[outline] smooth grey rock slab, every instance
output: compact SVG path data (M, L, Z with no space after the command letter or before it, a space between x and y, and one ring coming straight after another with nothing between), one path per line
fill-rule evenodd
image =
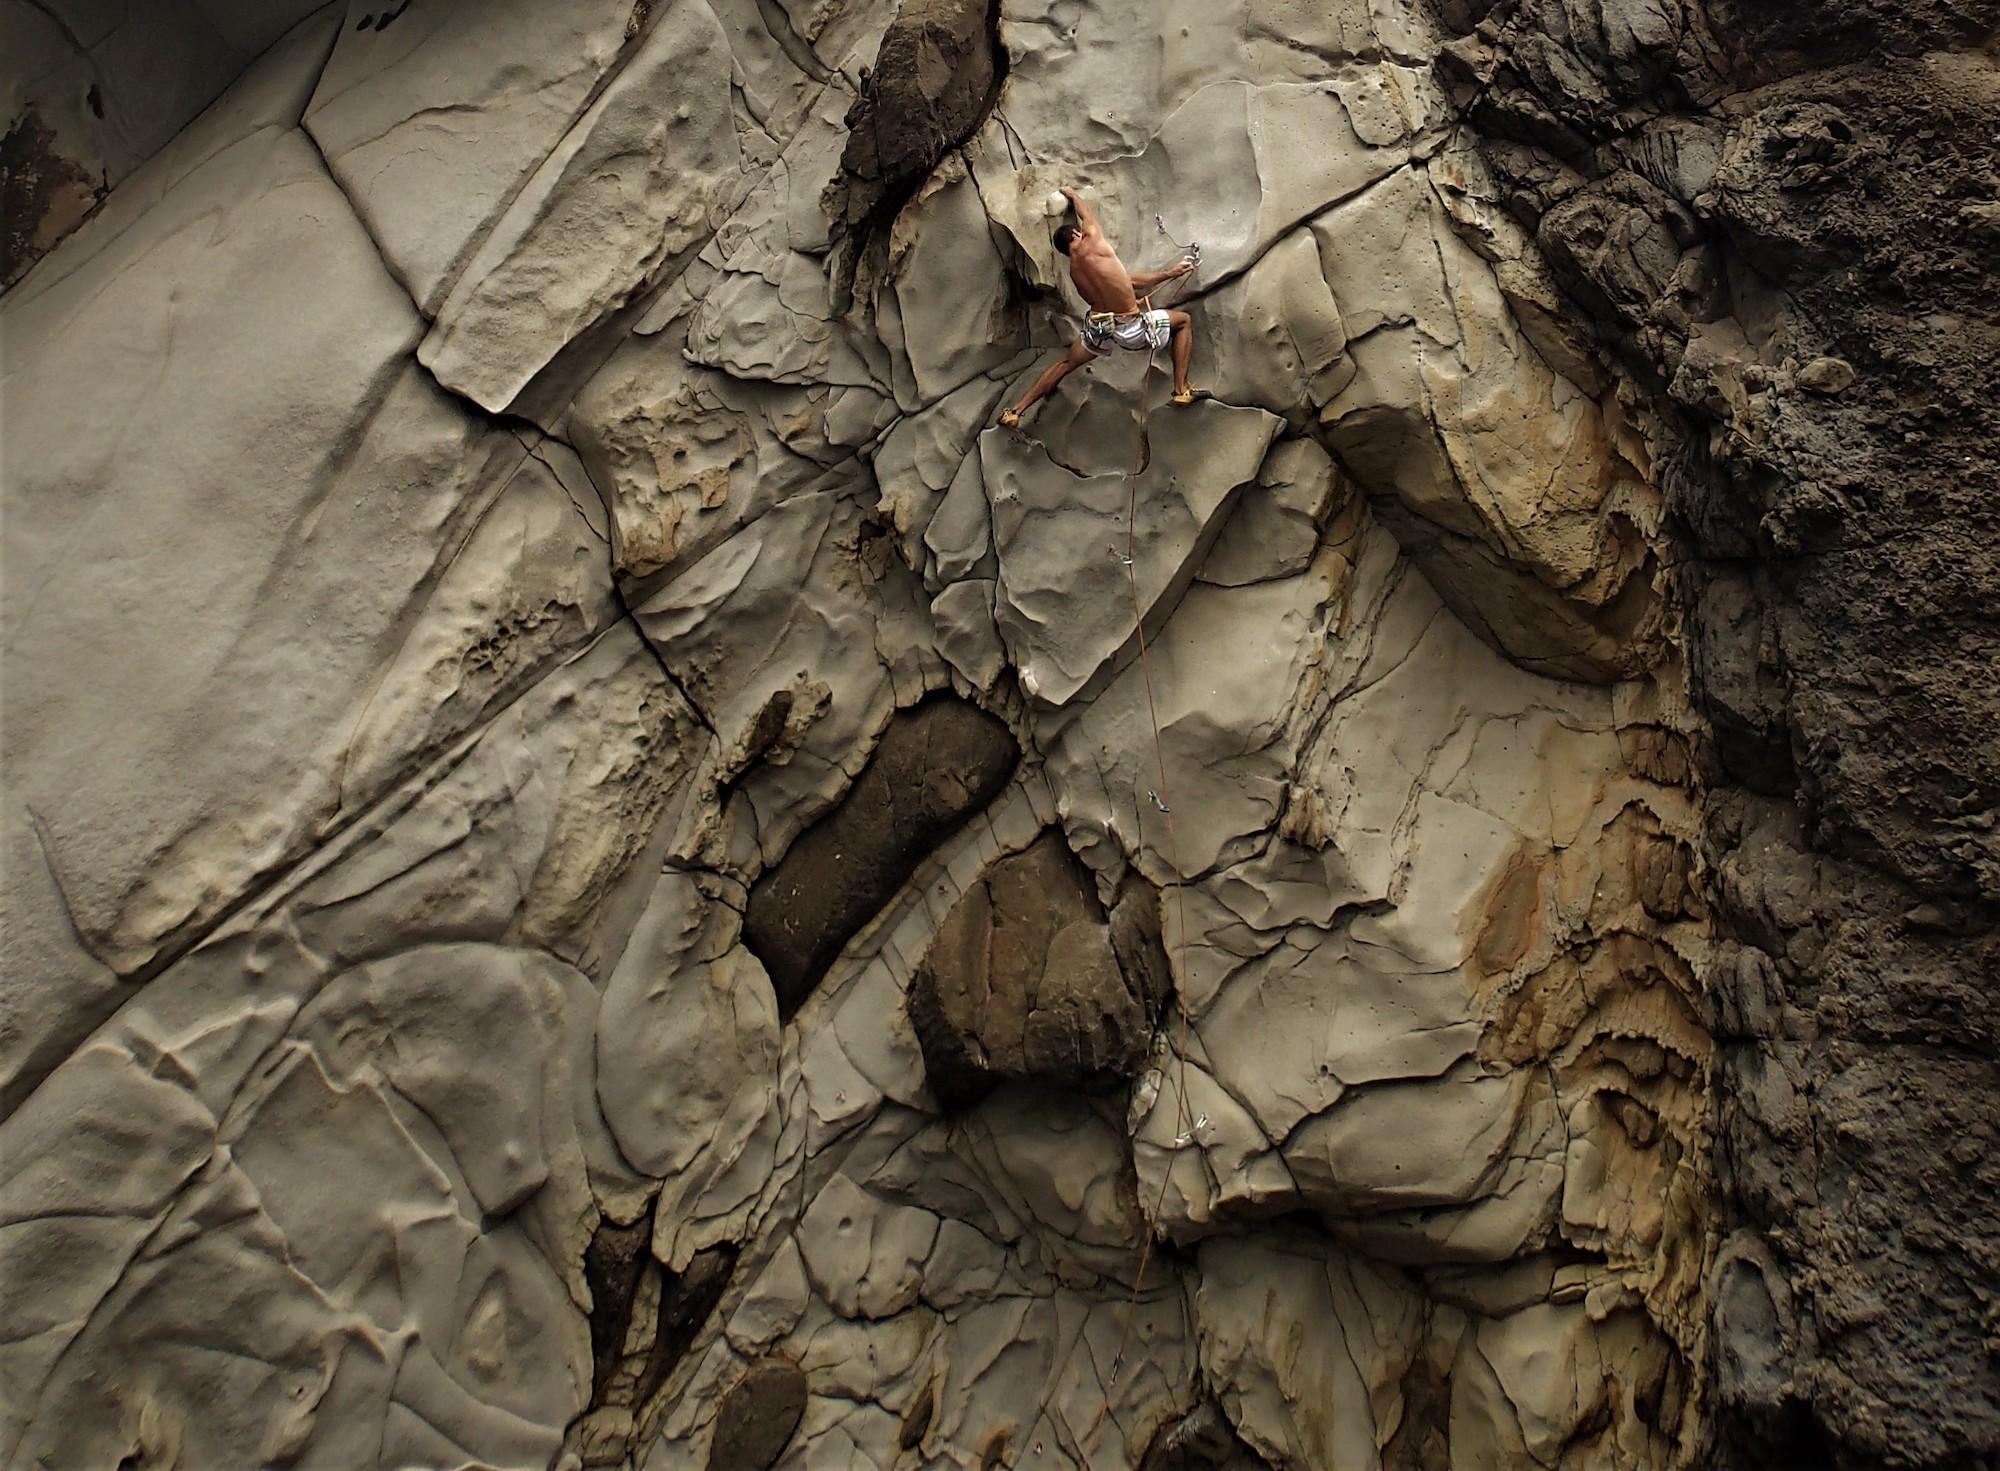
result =
M6 297L9 532L4 592L12 714L5 739L10 864L52 875L45 889L8 885L11 1003L10 1072L17 1088L99 1018L112 996L35 999L36 979L87 974L74 946L127 976L153 969L255 886L366 810L419 762L517 692L525 675L588 638L611 611L594 528L532 441L473 416L406 359L421 324L289 116L319 54L302 42L279 47L90 223L61 264ZM113 428L89 437L63 432L68 405L92 402ZM295 281L304 270L326 291L301 311ZM125 564L111 598L93 567ZM286 693L246 704L246 687Z
M1295 575L1305 570L1319 546L1321 529L1344 493L1338 470L1328 455L1314 441L1287 439L1274 446L1255 485L1244 492L1200 570L1199 580L1222 586L1238 586Z
M630 58L537 167L469 260L418 351L418 359L444 383L494 413L503 412L566 345L650 281L656 269L707 240L720 220L716 212L741 163L729 86L731 64L727 36L707 5L689 2L666 6L636 44Z
M991 430L980 439L980 455L1000 566L995 620L1029 697L1058 707L1068 702L1106 665L1136 646L1132 590L1124 563L1129 537L1139 616L1153 620L1183 591L1216 533L1234 491L1253 479L1279 423L1263 411L1200 403L1183 410L1163 409L1149 427L1154 457L1143 473L1073 476L1030 442L1005 430Z
M501 4L433 3L400 7L371 0L344 0L338 38L302 121L395 275L426 315L435 315L459 268L527 177L554 150L605 75L625 59L635 8L625 0L594 0L551 8L516 0Z
M655 1206L655 1247L668 1266L678 1271L702 1247L731 1240L743 1221L728 1216L743 1203L743 1192L724 1182L705 1203L708 1189L742 1166L751 1191L761 1185L754 1160L758 1130L775 1101L780 1043L778 1008L769 980L753 955L737 942L737 913L689 876L663 873L606 987L595 1034L597 1102L623 1157L641 1174L664 1181Z

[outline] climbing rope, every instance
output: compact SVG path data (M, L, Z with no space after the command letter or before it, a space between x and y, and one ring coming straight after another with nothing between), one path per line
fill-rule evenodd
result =
M1083 1443L1088 1451L1108 1415L1129 1341L1178 1150L1195 1142L1187 1082L1187 1057L1191 1034L1191 1014L1188 999L1188 930L1185 911L1185 876L1181 864L1174 821L1174 804L1165 760L1136 566L1136 482L1149 460L1148 428L1151 384L1160 348L1149 341L1146 369L1140 387L1134 456L1125 476L1128 494L1127 538L1124 556L1155 759L1157 789L1147 793L1164 819L1168 855L1175 881L1178 980L1174 988L1179 1012L1179 1035L1175 1050L1177 1060L1175 1133L1152 1210L1147 1215L1137 1269L1102 1402ZM1168 232L1162 215L1154 215L1155 228L1193 262L1194 269L1177 280L1167 306L1173 305L1200 269L1199 242L1181 243ZM1144 812L1135 793L1133 799L1138 843L1143 844Z

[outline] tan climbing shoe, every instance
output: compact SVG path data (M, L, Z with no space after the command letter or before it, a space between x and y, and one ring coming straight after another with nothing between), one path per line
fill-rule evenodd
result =
M1197 395L1196 390L1190 387L1177 390L1171 397L1170 402L1176 405L1183 406L1192 404L1195 400Z
M999 419L999 424L1004 427L1016 427L1020 424L1021 416L1020 411L1014 408L1010 408L1003 411Z

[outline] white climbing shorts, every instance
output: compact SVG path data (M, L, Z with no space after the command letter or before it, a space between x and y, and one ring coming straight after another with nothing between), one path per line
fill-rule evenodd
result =
M1131 314L1089 313L1084 320L1082 342L1089 352L1102 355L1115 347L1131 351L1151 351L1166 347L1171 338L1171 322L1169 312L1160 308Z

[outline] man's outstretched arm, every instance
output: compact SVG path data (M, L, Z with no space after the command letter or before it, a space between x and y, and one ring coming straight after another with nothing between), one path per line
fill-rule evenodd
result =
M1184 257L1173 267L1160 271L1132 273L1130 278L1135 291L1145 292L1165 282L1186 275L1194 269L1194 263L1191 257Z
M1101 226L1094 212L1076 189L1070 186L1061 186L1059 191L1070 203L1076 213L1079 227L1086 235L1102 236Z

